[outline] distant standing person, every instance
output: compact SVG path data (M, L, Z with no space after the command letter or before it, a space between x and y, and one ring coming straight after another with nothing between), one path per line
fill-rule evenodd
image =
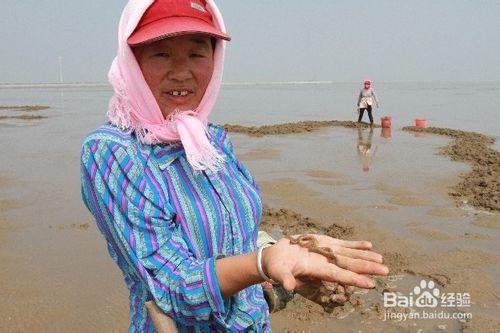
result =
M377 108L379 107L379 101L372 87L372 84L370 80L365 80L363 89L360 91L357 104L359 112L358 123L362 120L365 110L367 111L370 121L371 125L373 126L372 106L375 101Z

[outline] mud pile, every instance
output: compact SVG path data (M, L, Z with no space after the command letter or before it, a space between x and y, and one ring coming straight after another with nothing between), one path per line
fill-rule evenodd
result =
M225 129L230 132L241 133L253 136L278 135L309 132L323 128L335 126L349 128L356 128L359 126L367 128L371 125L365 122L359 123L352 121L329 120L327 121L302 121L290 123L258 126L246 126L226 124L224 126ZM380 127L379 125L375 125L375 127Z
M482 134L445 128L428 127L423 129L411 126L402 128L406 131L428 133L446 136L450 137L454 139L451 143L446 146L441 148L440 154L448 157L455 161L459 161L469 163L472 167L472 171L460 176L461 180L453 189L450 195L456 198L457 202L462 203L467 203L475 207L496 211L500 211L500 153L490 147L496 140L493 138Z
M323 226L320 222L308 217L305 217L291 209L283 208L276 210L264 205L260 230L263 230L269 233L277 229L284 235L292 235L310 233L327 235L334 238L349 239L353 234L354 229L351 227L340 226L336 224L332 224L328 226Z

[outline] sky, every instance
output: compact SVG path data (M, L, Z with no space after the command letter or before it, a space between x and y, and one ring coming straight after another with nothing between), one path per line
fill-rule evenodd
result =
M233 39L228 45L224 81L229 82L298 81L309 80L344 82L355 82L368 78L381 82L424 81L500 81L500 0L281 0L218 0L217 3L224 16L228 30ZM0 5L0 28L2 39L0 58L0 83L54 83L59 81L59 58L61 56L64 82L105 82L110 64L116 52L117 24L126 0L91 0L79 1L57 0L1 0Z

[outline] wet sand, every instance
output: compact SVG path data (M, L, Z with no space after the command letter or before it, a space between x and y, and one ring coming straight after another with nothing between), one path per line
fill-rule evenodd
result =
M376 251L384 254L392 276L378 280L377 288L367 293L358 290L351 302L329 314L320 307L298 296L283 311L272 315L272 327L275 332L419 332L437 331L454 332L495 332L499 325L500 288L497 283L500 271L500 218L497 211L486 212L463 206L457 207L447 194L468 166L433 154L448 143L447 139L437 137L415 138L404 132L395 132L391 140L378 139L379 150L369 174L360 170L355 151L357 132L347 121L347 126L328 125L319 131L292 128L287 134L251 136L241 133L232 134L236 152L248 166L261 186L264 203L263 229L284 233L319 232L342 238L372 240ZM108 255L104 241L80 199L77 151L84 131L61 136L63 117L54 117L36 127L38 131L31 131L28 127L8 128L0 136L11 140L9 147L3 146L1 152L5 162L0 167L0 264L0 298L1 328L9 332L43 331L48 332L124 332L128 326L127 292L120 273ZM384 290L407 294L423 278L435 281L442 292L471 293L473 320L417 320L402 322L382 320L386 310L380 301ZM413 158L421 164L406 164ZM263 133L277 134L272 130Z
M441 291L470 292L478 307L497 309L498 291L494 281L481 267L499 263L500 257L483 252L458 249L447 252L440 257L427 253L420 243L400 238L397 234L376 227L376 222L353 208L333 204L327 200L318 199L315 195L298 183L284 180L281 184L271 183L263 183L263 191L275 201L282 204L287 202L308 212L317 218L308 217L286 209L265 209L264 228L270 230L274 227L281 227L284 233L311 232L318 232L349 239L371 239L375 245L375 250L382 252L391 271L390 278L378 279L378 290L372 291L367 295L361 294L350 303L331 314L325 313L322 308L296 295L294 301L282 312L273 314L273 328L279 332L325 332L325 324L329 331L352 331L352 329L373 332L392 332L409 331L421 329L425 332L435 330L441 325L448 325L446 331L454 332L467 331L467 327L471 327L470 332L482 331L489 332L493 326L488 326L491 319L482 317L476 312L482 309L474 309L474 317L470 323L455 321L411 321L399 323L383 321L384 310L380 301L383 290L398 291L408 294L414 284L422 279L431 279L440 285ZM419 230L422 236L432 241L449 241L453 238L445 232ZM287 193L301 191L305 196L301 198L291 198ZM452 239L458 242L464 242L466 236ZM400 281L395 284L390 281L396 279ZM387 289L388 284L393 286Z

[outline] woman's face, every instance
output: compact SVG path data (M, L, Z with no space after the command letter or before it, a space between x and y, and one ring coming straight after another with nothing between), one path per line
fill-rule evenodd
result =
M175 110L185 111L197 108L207 88L212 76L214 64L212 43L210 38L203 35L183 35L165 39L146 45L135 47L133 50L144 77L156 100L165 118Z

